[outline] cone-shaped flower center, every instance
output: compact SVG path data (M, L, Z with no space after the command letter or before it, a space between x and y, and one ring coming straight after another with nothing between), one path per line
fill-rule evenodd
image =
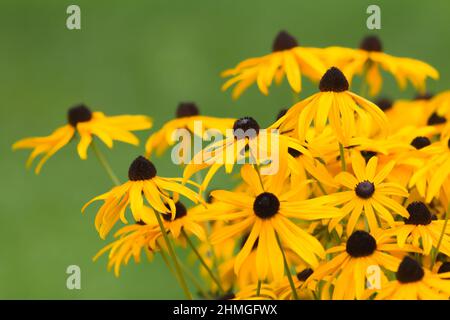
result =
M386 98L382 98L377 101L376 104L382 111L386 111L392 108L393 102L391 100Z
M235 138L240 139L244 138L245 137L252 138L254 137L258 134L260 129L259 125L256 120L251 117L244 117L235 121L234 125L233 126L233 130Z
M357 196L361 198L366 199L370 198L374 193L375 191L375 187L373 183L366 180L366 181L359 182L355 188L355 192Z
M129 168L128 175L130 180L132 181L147 180L151 179L156 176L157 171L155 167L151 161L142 156L138 156L132 163Z
M183 217L187 215L187 210L185 206L180 202L179 201L175 203L176 212L175 213L175 220ZM162 216L165 221L172 221L170 212L165 214L162 215Z
M368 233L364 231L359 230L352 233L352 235L348 238L346 246L346 250L349 255L354 258L364 257L369 256L375 251L377 247L376 240Z
M273 52L287 50L291 49L298 46L298 42L295 38L285 31L280 31L277 35L273 43L273 44L272 48Z
M305 281L312 275L313 271L311 268L307 268L296 274L298 280L301 281Z
M80 104L69 109L68 112L68 121L71 126L76 127L77 124L81 122L86 122L91 120L92 118L92 113L89 108L87 108L84 104Z
M278 212L280 205L278 198L272 193L264 192L257 196L254 201L253 208L254 213L259 217L263 219L267 219L272 217Z
M439 267L438 272L439 273L445 273L450 272L450 262L445 262Z
M376 36L366 36L362 41L360 45L360 49L367 51L374 51L381 52L382 50L382 45L380 39Z
M349 84L345 76L342 71L335 67L331 67L331 68L327 70L320 80L319 87L320 91L325 92L331 91L336 92L341 92L345 91L349 89Z
M199 115L199 110L196 104L192 102L180 102L178 106L176 112L176 117L179 118L194 116Z
M431 223L432 221L432 216L427 206L422 202L415 201L408 205L407 210L409 214L409 218L405 219L405 224L420 225L427 225Z
M406 256L400 264L397 272L396 275L397 280L402 283L410 283L419 281L423 278L424 274L424 272L422 268L418 262L412 258L408 256Z
M428 118L427 124L430 125L437 125L442 124L447 122L446 118L439 115L435 112Z
M427 137L419 136L415 138L414 138L411 143L412 146L419 150L431 144L431 142Z

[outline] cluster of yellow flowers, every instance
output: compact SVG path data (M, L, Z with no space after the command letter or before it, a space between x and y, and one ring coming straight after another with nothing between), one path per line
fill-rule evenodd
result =
M276 36L271 53L244 61L222 74L227 79L223 91L234 85L232 96L236 98L255 82L262 94L267 95L273 80L279 84L285 76L293 93L301 93L303 75L318 84L318 92L297 102L287 110L282 110L273 124L267 128L278 141L276 153L279 164L276 174L263 174L267 161L248 146L266 134L253 117L230 119L202 116L194 103L180 103L176 117L150 136L146 144L146 153L133 161L129 168L127 182L121 184L92 140L94 135L111 148L115 140L137 145L138 140L130 131L149 129L153 122L147 117L130 115L110 117L81 105L69 110L68 124L46 137L28 138L14 144L13 149L33 148L28 165L38 156L43 155L36 169L39 173L44 162L75 136L79 136L78 151L80 158L86 159L88 146L92 146L116 186L86 203L83 212L94 201L102 202L95 219L95 226L101 238L105 239L113 228L123 224L114 236L115 240L102 249L95 258L108 252L109 266L119 276L120 267L133 259L138 263L144 253L151 259L157 254L162 257L189 299L193 298L191 290L194 286L199 298L240 299L449 299L450 293L450 231L449 219L450 175L450 91L431 96L424 91L427 78L438 79L438 72L428 64L414 59L394 57L383 52L381 41L375 36L365 37L358 49L337 47L311 48L299 46L295 38L283 31ZM163 153L175 143L172 133L179 129L193 131L197 120L203 123L203 129L252 131L249 135L228 137L209 146L214 155L209 161L191 161L185 164L183 178L161 178L150 159ZM378 95L382 86L380 68L393 75L402 89L409 81L419 93L416 99L393 101L380 99L374 103L364 97ZM205 191L222 166L228 174L238 167L241 182L234 189ZM192 254L190 261L182 262L174 246L188 247ZM361 77L361 91L358 95L350 90L352 79ZM230 162L218 162L227 147L234 151ZM188 264L197 264L202 281L198 277ZM254 160L235 166L239 157Z

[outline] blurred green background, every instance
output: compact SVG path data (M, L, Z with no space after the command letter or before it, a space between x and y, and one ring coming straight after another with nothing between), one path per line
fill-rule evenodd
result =
M449 37L450 1L323 1L266 1L199 0L95 1L33 1L1 0L0 5L0 150L0 298L48 299L97 298L156 299L183 298L182 292L158 256L153 263L131 264L123 269L119 280L106 270L106 257L95 263L91 257L107 243L99 239L93 225L95 212L92 207L84 217L80 212L81 206L92 197L110 188L110 182L91 152L87 161L79 160L73 143L56 154L45 166L40 176L24 169L27 151L11 152L11 144L22 137L48 134L55 128L65 123L67 108L82 101L95 110L101 110L110 115L123 114L148 114L154 118L154 130L173 117L178 101L196 101L204 114L235 117L252 115L264 125L269 124L281 108L291 105L292 98L286 85L271 88L269 97L261 96L254 86L237 101L232 101L228 92L222 94L220 72L243 59L267 53L277 32L283 28L296 36L302 45L322 47L331 45L358 46L360 39L370 31L366 29L366 9L369 4L381 5L382 29L376 32L382 38L386 52L421 59L435 66L441 73L441 81L428 83L431 92L450 88ZM129 162L143 151L143 144L138 148L118 143L112 151L103 149L121 178L125 178ZM82 30L66 30L66 9L71 3L81 6ZM67 290L66 285L66 267L72 264L81 266L81 290ZM161 175L176 176L181 170L171 165L168 156L154 160ZM398 92L391 77L387 75L383 92L392 97L413 97L413 90ZM308 83L302 95L313 93L314 86ZM215 185L223 185L228 181L222 176ZM148 131L138 134L143 140L149 135Z

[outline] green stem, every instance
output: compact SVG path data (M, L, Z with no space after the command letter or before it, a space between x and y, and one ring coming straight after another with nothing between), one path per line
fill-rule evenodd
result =
M316 179L317 183L319 188L323 194L323 195L327 195L327 193L324 188L322 184L319 180Z
M260 183L261 185L261 187L264 191L264 186L262 178L260 173L259 166L258 166L254 164L253 166L256 171L259 178Z
M168 252L172 259L175 268L175 272L179 282L186 296L189 300L192 300L192 296L187 285L185 280L178 260L176 255L169 238L168 237L164 227L159 213L155 211L155 215L156 217L161 231L166 245L168 249Z
M196 248L184 230L182 228L181 232L185 238L188 244L194 252L200 261L203 266L207 271L211 278L215 283L219 289L222 294L224 294L224 291L219 281L214 274Z
M208 299L212 298L210 294L209 293L205 291L200 282L196 277L190 270L187 266L180 261L179 262L183 270L187 276L188 276L192 283L200 293L202 296Z
M256 297L259 297L260 296L261 288L262 283L261 280L258 280L257 285L256 293Z
M433 267L436 261L437 257L439 253L439 249L443 240L443 238L445 234L449 217L450 205L450 203L445 213L445 219L444 223L443 228L440 235L436 248L435 254L433 256L431 267Z
M288 279L292 292L292 293L294 300L298 300L299 299L297 293L294 282L292 276L286 257L285 253L278 235L279 234L275 233L278 245L281 251L283 259L285 270L285 271L287 274Z
M344 147L340 142L339 145L340 156L342 171L347 171L347 167L345 157Z
M94 152L100 163L107 173L113 184L117 186L121 184L119 180L115 174L106 158L97 146L95 142L93 140L91 144L91 145Z

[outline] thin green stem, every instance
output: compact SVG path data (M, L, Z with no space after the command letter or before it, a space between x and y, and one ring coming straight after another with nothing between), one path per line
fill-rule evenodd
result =
M223 287L222 286L220 282L216 277L210 268L196 248L194 244L192 242L189 237L183 229L181 231L187 242L198 258L203 266L207 271L211 278L217 286L222 294L224 293Z
M104 155L97 146L95 142L96 141L92 141L91 145L94 152L100 163L105 170L114 185L120 185L120 181L119 180L112 169L109 163Z
M294 300L298 300L299 299L292 276L286 257L285 253L278 235L279 234L275 233L278 245L281 251L283 259L285 270L285 271L287 274L288 279L292 292L292 293Z
M323 195L327 195L327 193L324 188L322 184L319 180L316 179L316 183L317 182L319 188L323 194Z
M187 285L186 281L184 277L178 260L175 252L168 236L163 225L161 218L159 213L155 211L155 215L156 217L161 231L166 245L168 249L168 252L171 257L172 258L175 269L175 273L182 288L186 296L189 300L192 300L192 296Z
M344 147L340 142L339 144L340 157L341 163L342 171L347 171L347 167L345 157L345 152Z
M210 294L203 288L201 283L191 271L188 266L187 266L180 261L179 262L181 266L181 267L192 283L196 288L200 294L204 297L208 299L212 298Z
M436 261L443 238L445 234L448 222L449 217L450 205L450 203L445 213L445 219L444 223L443 228L440 235L436 248L435 254L433 256L431 267L433 267Z
M261 185L261 187L264 191L264 186L262 178L260 173L259 166L258 166L254 164L253 166L256 171L259 178L260 183Z
M261 280L258 280L257 285L256 293L256 297L259 297L260 295L262 283Z

